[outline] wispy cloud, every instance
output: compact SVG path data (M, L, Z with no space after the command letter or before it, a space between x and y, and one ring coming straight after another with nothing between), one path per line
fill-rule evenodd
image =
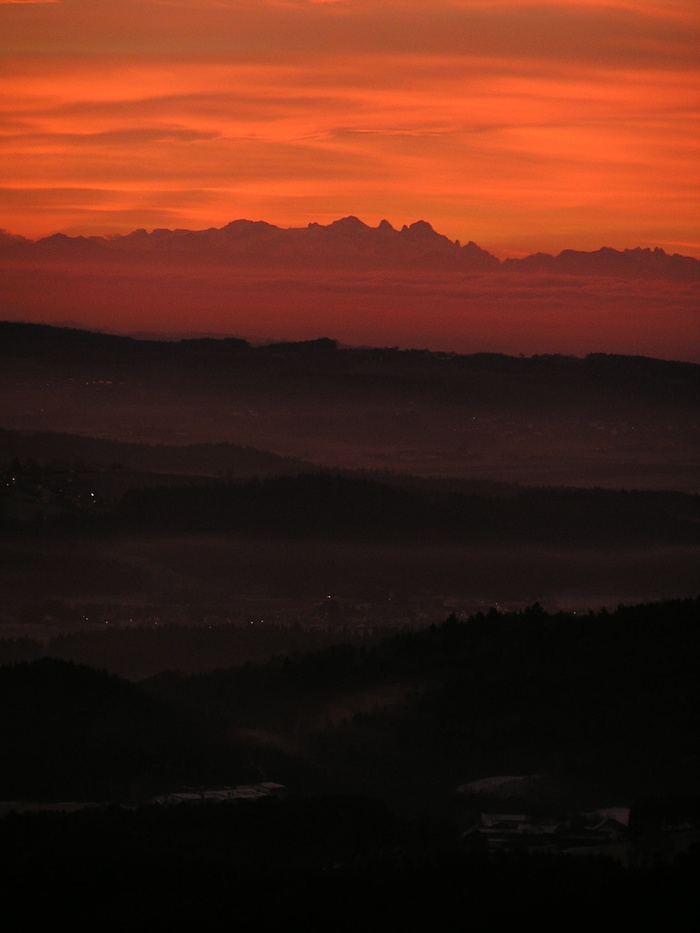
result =
M385 216L397 224L425 217L453 237L473 238L496 250L600 246L601 229L615 246L694 242L700 197L693 141L698 96L696 38L700 15L694 0L565 0L537 3L521 0L399 0L380 4L364 0L329 3L296 0L113 0L108 4L73 0L28 11L4 2L0 20L3 83L0 98L0 173L10 189L27 191L26 207L7 203L4 225L31 235L74 226L84 215L79 205L44 215L28 193L46 189L130 192L131 203L149 216L146 192L201 192L200 206L190 194L183 202L181 222L192 226L218 224L240 215L293 224L357 213L376 223Z

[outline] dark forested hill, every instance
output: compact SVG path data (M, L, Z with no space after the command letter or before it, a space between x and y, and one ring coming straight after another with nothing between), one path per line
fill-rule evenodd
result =
M698 545L699 496L673 492L561 488L494 487L488 492L446 490L427 481L414 485L386 476L382 480L349 474L317 472L242 481L200 480L183 484L175 477L117 475L43 470L35 466L18 463L5 468L0 494L0 530L81 530L85 535L136 534L164 535L212 534L263 539L317 539L357 542L527 544L560 544L568 547ZM104 475L112 482L112 496L94 492ZM118 489L120 478L127 488Z
M609 491L598 489L523 489L516 494L482 496L411 489L384 482L319 473L238 484L227 483L130 491L103 519L105 527L130 531L171 532L223 532L265 537L322 538L365 541L427 541L559 543L576 546L636 544L697 544L700 498L679 493Z
M118 442L107 439L51 432L12 431L0 428L0 463L15 460L53 465L58 468L65 467L96 470L113 469L164 474L186 474L204 477L225 476L230 478L290 474L309 468L308 464L249 447L228 443L189 445L154 445Z
M4 322L0 326L0 427L24 431L53 431L142 444L197 445L228 443L335 467L391 470L433 476L446 475L543 484L696 489L697 429L700 367L694 364L599 354L584 358L549 356L522 358L493 354L458 355L416 350L346 348L329 339L257 346L236 339L142 340L74 330ZM221 462L218 451L211 450L212 464Z
M230 748L225 752L203 721L178 713L133 684L92 668L48 658L0 667L0 738L4 763L0 773L0 799L77 800L126 799L171 786L172 782L194 782L221 779L224 761L230 778L235 773L236 759Z
M691 794L696 791L700 765L695 747L698 598L585 613L547 613L537 604L516 612L491 611L359 644L338 644L316 651L188 676L167 670L138 686L91 668L49 658L0 667L0 728L4 758L0 794L4 799L127 799L187 784L235 783L254 771L297 786L295 790L374 795L414 812L445 810L459 785L496 775L547 774L540 804L625 805L642 796Z
M579 803L605 799L628 803L639 795L695 793L700 769L694 738L697 722L695 696L698 655L698 598L580 614L547 614L538 604L514 613L491 612L395 636L372 647L341 645L303 656L192 676L162 675L146 683L157 695L221 715L237 730L254 730L270 747L291 745L315 763L337 787L373 793L429 810L432 798L446 799L459 784L495 775L547 774L555 787L550 805L562 794L579 795Z

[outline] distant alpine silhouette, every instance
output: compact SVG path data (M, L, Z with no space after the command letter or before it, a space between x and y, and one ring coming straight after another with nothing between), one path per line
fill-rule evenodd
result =
M335 266L374 268L417 268L474 272L543 273L685 279L700 279L700 260L677 254L670 255L660 248L639 248L620 250L605 247L589 252L567 249L556 255L537 253L520 259L510 258L502 261L472 241L462 245L435 231L424 219L397 229L384 219L375 227L368 226L355 216L346 216L327 225L311 222L305 227L282 228L262 221L234 220L223 227L200 230L176 229L138 229L125 236L69 236L59 233L34 241L0 231L0 260L108 260L119 257L193 260L257 266L272 262L276 265Z

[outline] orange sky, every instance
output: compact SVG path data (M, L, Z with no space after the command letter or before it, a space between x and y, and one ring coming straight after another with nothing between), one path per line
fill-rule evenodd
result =
M397 226L423 217L450 238L472 239L499 256L566 248L661 246L668 251L700 256L697 129L700 4L695 0L335 0L65 0L30 2L0 0L0 227L34 238L58 231L72 234L126 232L136 228L221 226L235 218L261 219L287 227L354 214L373 226L385 217Z

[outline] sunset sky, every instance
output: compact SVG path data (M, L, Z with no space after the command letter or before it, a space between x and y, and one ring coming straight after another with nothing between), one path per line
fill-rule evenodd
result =
M661 246L668 251L700 256L697 106L700 5L696 0L175 0L60 0L32 2L0 0L0 211L0 227L25 236L125 233L135 228L221 226L236 218L260 219L283 226L303 226L352 214L375 226L384 217L396 226L423 218L450 238L470 239L499 256L574 248Z

